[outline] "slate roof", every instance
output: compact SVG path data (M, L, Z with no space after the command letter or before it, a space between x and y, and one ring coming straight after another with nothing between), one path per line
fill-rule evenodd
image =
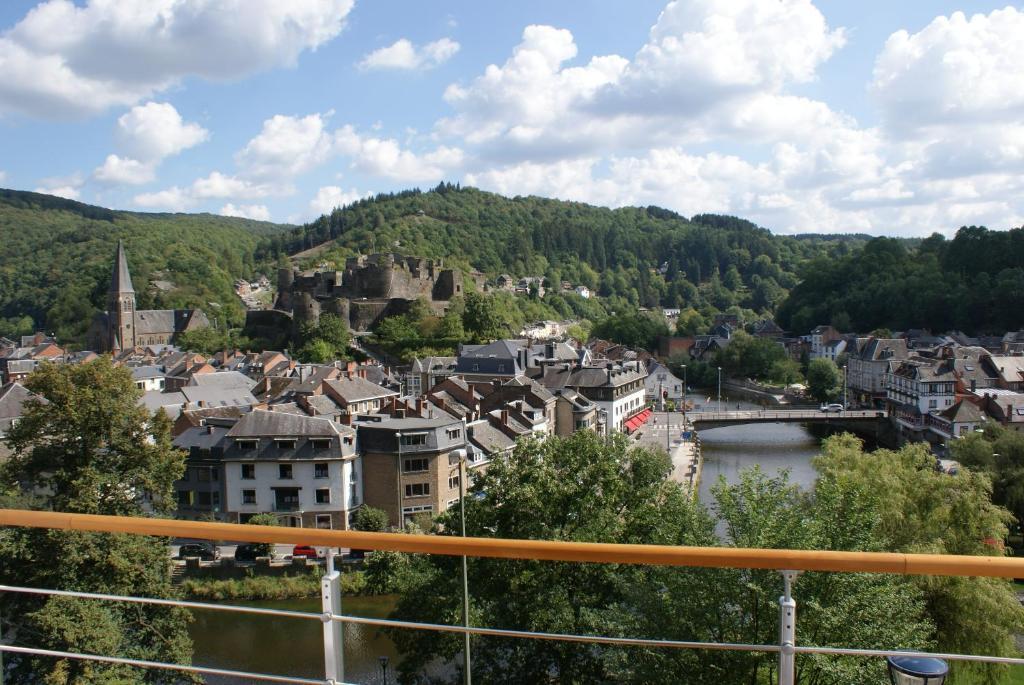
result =
M189 403L196 404L202 402L207 406L249 406L257 404L257 400L248 389L240 388L227 388L192 386L183 386L179 391Z
M45 404L46 400L28 390L18 382L11 382L0 387L0 431L4 430L9 427L13 421L23 415L23 406L29 399L35 399Z
M110 291L115 293L124 292L135 292L132 284L122 239L118 241L110 288Z
M1014 383L1018 383L1024 381L1024 357L1018 356L999 356L993 355L991 358L992 363L1004 381Z
M163 368L158 366L146 365L146 366L131 367L131 373L133 380L140 380L162 378L167 375Z
M347 403L352 403L399 395L394 391L380 386L360 377L340 378L325 381L325 385L331 389L335 394Z
M433 373L445 371L450 372L454 372L457 361L457 357L438 356L432 356L421 359L417 358L412 361L412 373Z
M197 374L192 377L188 384L191 386L226 389L235 389L239 388L249 390L255 386L257 382L243 374L236 371L220 371L215 373Z
M228 432L228 428L220 426L195 426L187 429L174 439L172 443L174 447L187 450L193 447L208 450L219 445L222 440Z
M901 338L896 339L882 338L873 338L860 349L858 356L862 361L879 361L887 359L906 359L909 355L906 340ZM891 351L891 355L886 353Z
M181 309L174 310L136 310L135 315L136 336L151 334L178 333L194 328L209 326L209 320L201 310Z
M332 437L352 432L327 419L287 413L256 410L242 417L227 433L227 437L233 438L258 437L292 437L297 436L320 437Z
M470 442L486 454L491 455L507 450L515 445L515 440L493 426L487 421L481 421L467 426L467 436Z
M980 409L971 402L964 400L960 400L952 406L939 413L939 416L953 423L976 423L982 421L983 415Z

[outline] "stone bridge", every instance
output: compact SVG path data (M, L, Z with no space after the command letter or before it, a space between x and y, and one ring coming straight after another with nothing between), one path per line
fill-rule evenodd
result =
M882 423L888 418L883 410L851 410L827 412L814 409L799 409L785 410L767 409L769 410L715 411L688 412L686 417L695 430L702 431L726 426L763 423L833 424L839 426L849 426L860 424Z

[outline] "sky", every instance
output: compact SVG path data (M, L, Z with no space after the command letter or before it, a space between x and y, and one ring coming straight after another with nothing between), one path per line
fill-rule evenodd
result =
M713 212L742 216L777 233L852 232L899 236L951 235L963 224L1002 229L1024 225L1024 6L962 1L733 0L518 2L357 0L50 0L38 2L3 1L0 13L0 187L36 190L122 210L205 212L300 224L364 196L451 181L509 195L538 195L608 206L659 205L686 215Z

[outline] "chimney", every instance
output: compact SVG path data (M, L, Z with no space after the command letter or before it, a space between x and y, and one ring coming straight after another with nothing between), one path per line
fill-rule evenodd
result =
M415 407L416 405L416 412L421 418L423 417L424 409L425 402L423 396L416 399Z
M347 426L351 426L353 421L353 415L345 413L347 414L342 414L339 418L339 422Z
M507 410L503 409L500 413L501 421L502 425L508 426L509 422L509 414Z
M206 428L206 434L211 435L213 434L213 426L211 425L207 425Z

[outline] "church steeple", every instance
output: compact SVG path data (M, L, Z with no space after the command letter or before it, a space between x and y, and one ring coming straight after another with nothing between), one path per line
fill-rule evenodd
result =
M135 347L135 293L131 280L124 248L123 242L119 239L115 259L111 283L108 293L108 349L118 351L122 349Z
M134 293L122 240L119 240L116 253L110 289L110 294L121 293Z

